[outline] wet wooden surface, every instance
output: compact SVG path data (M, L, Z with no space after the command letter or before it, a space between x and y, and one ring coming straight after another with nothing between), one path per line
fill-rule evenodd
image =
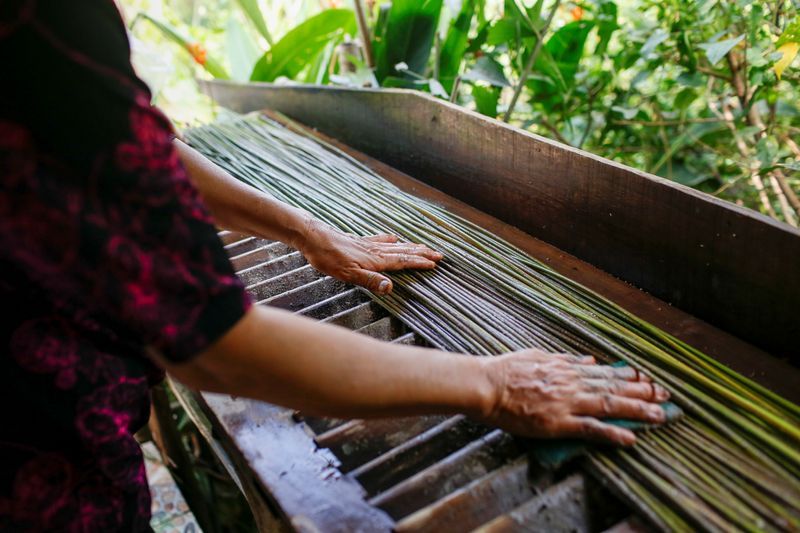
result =
M307 86L293 87L218 81L204 83L206 89L220 104L242 112L268 108L280 111L425 182L448 194L643 289L649 293L777 355L800 361L800 312L800 232L783 223L669 181L520 130L421 93L399 90L368 90ZM692 324L675 324L688 331Z

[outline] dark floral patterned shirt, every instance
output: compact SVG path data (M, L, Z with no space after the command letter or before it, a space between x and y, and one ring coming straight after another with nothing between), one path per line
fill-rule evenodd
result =
M153 349L175 363L188 360L226 332L251 305L228 261L208 213L177 158L168 121L150 105L150 94L132 70L124 25L112 0L0 0L0 413L0 530L135 531L149 529L150 501L142 455L132 434L148 421L150 388L163 375L145 354Z

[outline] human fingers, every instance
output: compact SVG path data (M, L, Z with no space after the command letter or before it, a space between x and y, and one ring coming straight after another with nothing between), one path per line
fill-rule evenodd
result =
M596 359L592 356L581 355L577 355L562 353L550 353L546 355L551 358L563 361L569 363L573 364L586 365L591 365L596 364Z
M436 264L434 261L417 255L402 253L400 254L386 254L380 257L375 269L380 271L391 270L418 269L423 269L427 270L435 268Z
M648 401L610 394L578 393L574 398L572 410L574 414L603 418L619 418L643 421L653 423L663 423L666 415L660 405Z
M572 416L564 419L556 430L557 436L578 438L610 443L625 446L629 446L634 444L636 440L635 434L630 430L602 422L596 418L584 416Z
M398 237L396 235L385 233L381 233L383 234L379 234L368 236L363 238L369 241L379 243L395 243L398 241Z
M408 243L383 243L380 248L380 252L383 254L404 254L415 255L423 257L433 261L438 261L443 258L443 254L424 245Z
M607 365L592 365L583 367L579 371L580 375L589 379L616 379L630 381L643 381L647 382L652 381L650 377L642 373L633 367L628 366L618 367Z
M589 379L584 381L585 391L595 393L607 393L622 396L650 401L664 402L669 399L670 395L668 391L661 386L650 381L629 381L614 379L610 380L602 379Z
M392 291L393 287L392 281L387 277L377 272L364 269L354 269L351 273L347 281L365 288L376 294L384 295L388 294Z

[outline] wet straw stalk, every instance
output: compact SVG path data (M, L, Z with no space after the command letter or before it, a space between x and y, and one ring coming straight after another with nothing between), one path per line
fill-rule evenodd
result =
M792 531L800 528L800 408L569 279L482 228L431 203L405 193L345 153L324 142L262 116L249 116L188 131L185 138L198 150L243 181L287 203L305 209L334 227L357 234L393 233L443 252L446 258L435 271L391 273L396 290L390 295L372 297L438 349L490 355L526 348L590 355L609 363L620 359L645 371L666 387L688 416L672 426L642 434L633 450L596 450L587 457L588 466L627 499L655 526L664 530L745 531Z

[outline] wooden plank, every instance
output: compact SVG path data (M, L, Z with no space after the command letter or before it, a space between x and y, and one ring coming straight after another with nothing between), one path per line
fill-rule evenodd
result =
M527 460L522 459L489 474L450 494L431 505L412 514L397 523L394 530L398 533L436 533L442 531L456 532L469 531L533 498L537 492L550 484L552 477L549 472L538 472L534 479L529 479Z
M248 287L248 291L252 297L254 301L258 301L265 300L304 285L320 279L325 276L309 265L305 265L298 268L258 282Z
M295 312L303 312L309 307L315 304L326 301L338 296L338 294L347 290L348 285L344 282L331 277L325 277L260 302L259 303Z
M317 436L316 441L320 447L329 448L341 462L340 471L347 472L377 457L391 449L404 443L445 420L445 416L419 417L369 420L355 420L339 426Z
M305 258L298 252L293 252L289 254L239 271L238 270L237 275L245 286L249 288L267 279L272 278L281 274L301 267L306 264Z
M404 324L394 317L386 316L375 321L356 330L359 333L384 341L390 341L404 333Z
M242 236L242 234L231 234L236 237L228 237L232 242L226 243L224 247L229 256L234 256L254 249L268 242L252 236Z
M624 528L640 524L632 517L621 523L620 519L629 513L609 492L582 473L576 473L557 483L523 504L476 529L474 533L505 533L551 531L589 532L606 530L607 527L618 528L618 532L634 533L635 530Z
M375 302L370 300L356 305L356 306L345 310L323 319L323 322L347 328L353 330L357 330L387 315L387 311Z
M606 530L602 533L647 533L652 530L646 526L642 521L634 516L633 516L619 522Z
M746 342L628 284L591 265L443 193L325 135L303 127L305 131L320 137L371 168L404 191L436 203L498 235L549 265L557 271L593 290L643 319L697 348L745 375L796 403L800 403L800 389L796 385L800 380L800 369Z
M426 95L405 90L369 90L307 86L288 87L215 81L202 83L215 100L238 111L272 108L318 129L469 204L602 269L686 311L775 353L798 361L800 355L796 336L800 328L800 315L795 311L800 298L800 231L756 213L680 185L512 127Z
M328 318L338 314L342 311L351 309L368 300L368 297L357 289L350 286L336 286L339 290L335 291L327 297L318 301L314 301L298 311L298 313L308 317L320 320ZM331 280L334 278L327 278Z
M479 478L519 457L522 453L517 439L500 430L495 430L476 441L455 452L442 460L369 500L371 504L381 508L394 518L399 519L446 496L455 490Z
M474 533L504 533L552 531L567 531L577 533L588 533L592 531L586 490L583 476L576 474L547 489L543 494L539 495L513 510L474 530Z
M404 480L489 432L489 428L475 423L460 415L449 419L352 471L349 475L358 481L370 495L374 495Z
M242 473L261 486L275 508L280 509L291 527L300 532L390 532L393 522L386 514L365 502L363 489L350 478L341 475L336 466L338 461L330 452L317 446L301 425L294 422L291 410L255 401L232 398L226 395L203 393L202 399L212 424L220 435L228 453L239 458L249 468Z
M286 244L279 242L273 242L231 257L230 260L236 271L243 270L274 259L288 255L295 251Z

